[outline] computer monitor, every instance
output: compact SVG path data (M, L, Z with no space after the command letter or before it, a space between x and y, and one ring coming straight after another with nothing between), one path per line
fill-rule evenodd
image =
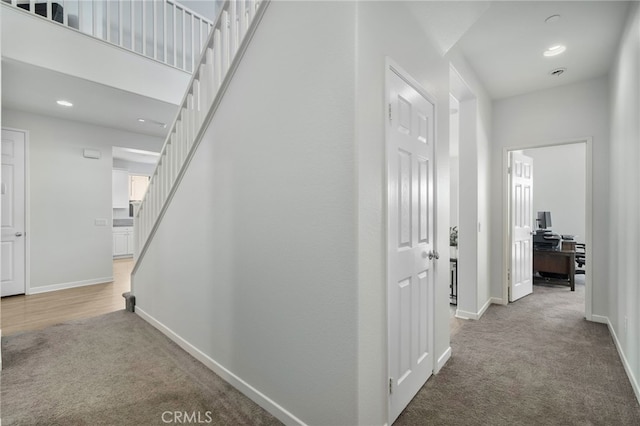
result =
M537 218L538 228L541 229L547 229L551 228L552 225L551 220L551 216L549 211L542 211L537 213Z

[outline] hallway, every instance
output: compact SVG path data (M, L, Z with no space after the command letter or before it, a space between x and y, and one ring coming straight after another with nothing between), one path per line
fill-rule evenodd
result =
M606 325L584 321L584 280L579 280L574 293L566 287L547 285L535 285L533 294L507 306L492 305L479 321L466 321L451 338L452 357L439 374L432 377L420 391L394 424L399 425L539 425L574 425L597 424L640 425L640 409L608 329Z

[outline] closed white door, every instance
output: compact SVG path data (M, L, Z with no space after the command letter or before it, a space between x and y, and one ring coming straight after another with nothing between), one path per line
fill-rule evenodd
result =
M533 274L532 270L533 254L532 234L533 228L533 159L517 152L510 152L510 167L509 171L510 187L509 205L510 213L511 254L510 271L510 294L509 301L512 302L532 293L533 289Z
M434 265L437 254L434 244L434 105L416 89L417 85L390 69L388 73L389 95L389 116L387 122L388 220L388 268L389 392L390 423L396 419L433 372L433 323Z
M26 253L25 248L25 133L21 132L2 129L1 144L1 159L2 157L0 190L1 196L1 275L0 290L1 296L6 296L25 293L25 257Z

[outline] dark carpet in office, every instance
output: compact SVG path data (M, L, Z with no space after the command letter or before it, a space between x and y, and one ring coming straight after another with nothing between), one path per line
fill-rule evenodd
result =
M91 319L74 321L40 330L2 337L3 367L1 378L1 416L3 425L160 425L164 424L271 425L282 423L233 388L136 315L123 310Z
M507 306L492 305L479 321L467 321L451 339L452 357L439 373L428 380L394 425L616 425L640 425L640 408L606 325L587 322L584 318L584 277L581 281L577 281L576 292L570 292L567 286L535 285L533 294Z

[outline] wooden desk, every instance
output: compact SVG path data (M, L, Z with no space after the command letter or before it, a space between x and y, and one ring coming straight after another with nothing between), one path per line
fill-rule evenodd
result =
M572 291L575 291L575 251L567 250L533 250L533 272L549 273L554 274L560 274L568 277L567 278L555 277L544 277L545 282L569 285Z

